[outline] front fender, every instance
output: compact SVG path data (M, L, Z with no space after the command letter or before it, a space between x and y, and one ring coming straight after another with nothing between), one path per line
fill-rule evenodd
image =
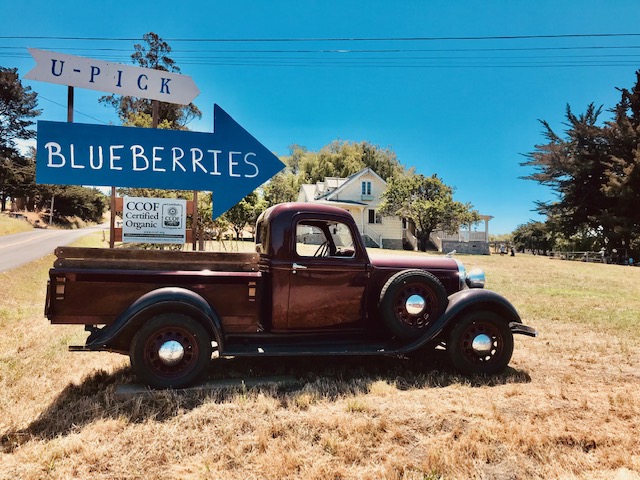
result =
M199 321L213 334L220 350L223 348L221 321L218 315L205 299L193 291L177 287L163 287L149 292L138 299L123 311L112 324L97 331L88 338L84 349L93 350L110 350L123 351L122 344L123 337L128 337L132 330L137 330L143 322L157 314L172 311L187 314Z
M509 322L523 323L516 309L508 300L498 293L489 290L479 289L465 289L449 296L449 303L447 308L441 319L445 322L445 326L454 318L463 312L471 309L486 310L493 311L499 314Z
M490 290L478 289L464 289L449 296L449 303L443 315L434 322L424 335L415 341L399 349L399 353L408 353L421 347L435 339L445 330L454 323L456 318L462 314L474 310L485 310L495 312L505 319L507 323L521 324L522 321L514 306L505 298L499 294Z

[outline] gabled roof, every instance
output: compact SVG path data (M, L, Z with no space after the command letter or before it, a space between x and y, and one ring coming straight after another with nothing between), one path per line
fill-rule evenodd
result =
M333 200L319 199L315 201L315 203L330 204L338 205L357 206L367 206L367 204L353 200Z
M350 176L345 179L340 180L344 180L339 187L321 196L316 198L316 200L322 199L329 200L334 196L338 194L347 187L348 184L355 182L360 178L366 174L370 174L376 178L386 186L387 182L383 179L374 171L369 167L368 167Z
M346 178L332 177L325 177L324 181L316 182L316 194L314 198L316 199L329 194L333 191L342 186L347 180Z
M316 184L301 184L301 190L298 196L298 201L304 201L308 202L313 201L316 195Z

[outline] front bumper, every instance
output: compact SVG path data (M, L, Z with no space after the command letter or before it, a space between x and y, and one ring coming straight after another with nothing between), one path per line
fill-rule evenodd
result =
M512 334L520 334L532 337L538 337L538 331L534 328L523 324L518 322L510 322L509 325Z

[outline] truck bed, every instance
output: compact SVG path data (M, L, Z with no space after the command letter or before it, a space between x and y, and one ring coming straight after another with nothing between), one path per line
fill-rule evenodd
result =
M188 289L200 295L215 308L227 333L254 332L258 330L262 275L258 268L258 253L230 253L165 251L63 247L58 247L55 252L57 259L49 273L48 297L45 312L52 324L68 324L109 325L125 309L144 294L163 287L179 287Z

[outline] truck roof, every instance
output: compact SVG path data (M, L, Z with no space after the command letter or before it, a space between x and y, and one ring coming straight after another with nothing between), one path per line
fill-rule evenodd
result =
M285 214L288 216L299 213L317 213L338 215L352 218L350 213L342 208L321 203L299 202L289 202L275 205L269 208L262 213L260 216L266 219Z

